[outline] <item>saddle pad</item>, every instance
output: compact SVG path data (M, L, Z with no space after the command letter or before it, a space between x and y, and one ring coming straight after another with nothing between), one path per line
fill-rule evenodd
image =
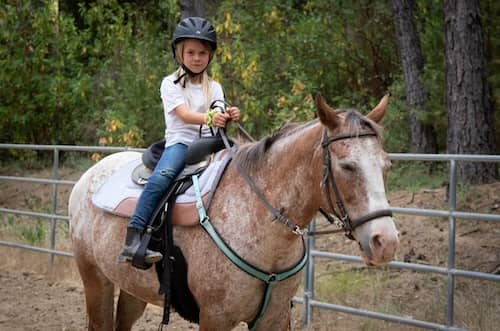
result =
M131 217L134 211L138 199L144 187L134 183L131 177L132 172L142 161L140 155L138 158L130 161L110 176L92 196L92 202L97 207L113 214L123 217ZM214 156L213 160L199 178L201 192L203 196L207 195L217 184L218 175L224 168L228 161L229 155L224 150L219 152ZM176 198L176 204L190 204L194 203L196 199L193 187L191 187L184 193Z

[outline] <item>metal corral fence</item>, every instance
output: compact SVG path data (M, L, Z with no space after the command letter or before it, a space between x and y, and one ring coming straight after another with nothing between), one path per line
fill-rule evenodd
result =
M414 263L398 262L390 262L387 267L447 275L446 325L439 324L339 305L314 300L314 257L326 258L357 263L364 263L360 257L315 250L315 237L308 237L306 241L310 259L305 271L304 290L302 297L294 297L294 302L303 304L303 321L306 326L312 324L312 308L316 307L355 315L413 326L425 329L440 330L464 330L454 326L454 314L455 280L457 276L496 282L500 282L500 275L459 269L455 269L455 238L456 234L455 225L456 219L472 219L480 221L500 222L500 215L462 212L456 210L457 175L456 162L500 162L500 156L486 155L396 154L389 154L391 160L420 161L437 161L449 163L449 171L448 210L439 210L408 208L391 208L394 213L401 214L448 218L448 252L447 267L441 267ZM0 241L0 246L6 246L46 253L49 255L48 268L52 269L54 255L73 257L72 253L55 250L56 234L56 221L69 222L68 215L57 215L57 191L58 185L75 185L74 181L58 180L59 158L61 151L94 152L111 153L128 150L143 151L143 149L137 149L117 147L47 145L10 144L0 144L0 149L20 149L53 151L53 170L51 179L45 179L24 177L0 176L0 180L6 180L48 184L52 185L51 214L0 208L0 213L4 213L43 218L50 220L50 248L43 248L12 242ZM316 229L314 221L310 226L309 231Z

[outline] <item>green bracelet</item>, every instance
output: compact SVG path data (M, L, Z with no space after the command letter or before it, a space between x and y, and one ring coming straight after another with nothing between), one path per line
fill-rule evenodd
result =
M214 122L213 122L215 114L217 114L219 111L216 109L212 109L208 111L205 116L206 121L206 125L210 127L215 127Z

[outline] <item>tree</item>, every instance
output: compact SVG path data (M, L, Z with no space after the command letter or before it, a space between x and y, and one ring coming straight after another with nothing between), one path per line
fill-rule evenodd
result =
M437 153L437 147L436 136L433 126L425 122L425 114L427 111L427 94L423 85L422 79L424 64L420 43L420 39L413 14L415 4L415 0L392 0L392 10L394 17L394 22L404 76L406 92L406 99L409 105L410 133L411 144L415 152L420 153Z
M481 21L479 0L444 0L444 21L445 43L448 130L447 149L449 154L495 154L494 112L491 104L489 87L486 78L484 45ZM486 183L496 179L496 165L491 163L482 163L460 162L457 167L460 177L467 183Z
M179 5L181 10L181 19L189 17L207 17L209 12L214 5L215 0L209 0L211 1L203 0L178 0Z

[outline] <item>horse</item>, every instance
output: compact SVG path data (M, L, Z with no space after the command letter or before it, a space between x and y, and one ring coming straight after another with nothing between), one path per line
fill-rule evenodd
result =
M230 248L247 263L273 275L292 268L306 255L303 240L305 230L320 208L328 215L337 215L347 235L358 243L364 262L369 265L382 265L392 261L400 243L385 192L385 181L390 162L382 146L380 122L385 115L388 100L386 96L365 116L353 109L333 110L319 94L315 99L318 118L305 123L284 126L276 132L256 142L246 143L239 146L221 178L207 213L214 227ZM117 261L126 231L127 219L113 215L95 207L91 201L92 195L107 178L132 158L137 158L137 152L126 151L109 155L88 169L74 186L69 199L70 232L73 252L84 287L89 330L129 330L142 314L147 303L163 306L162 296L158 294L159 282L154 270L141 270ZM261 314L256 330L288 330L291 319L291 301L301 282L301 269L274 285L264 312L260 309L267 284L234 265L200 226L174 226L174 240L186 259L188 286L199 307L199 330L231 330L242 322L251 323ZM119 288L116 314L114 310L114 288ZM253 185L248 184L247 177L252 180Z

